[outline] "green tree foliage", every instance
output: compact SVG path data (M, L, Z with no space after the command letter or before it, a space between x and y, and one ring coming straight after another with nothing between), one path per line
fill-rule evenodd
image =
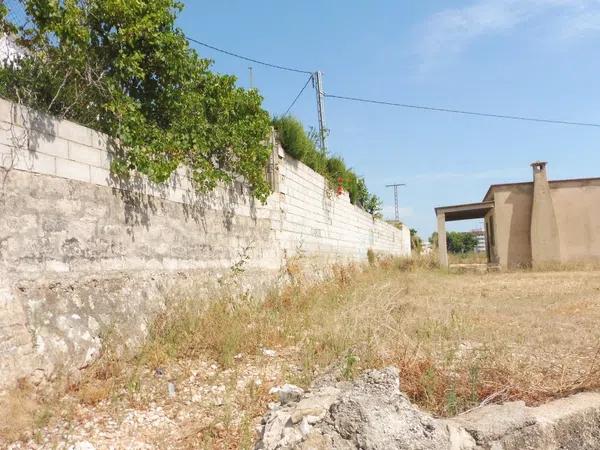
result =
M324 176L331 186L337 187L340 179L342 180L342 186L348 193L352 203L362 208L376 217L381 217L381 200L375 195L369 193L364 179L360 177L351 169L347 167L343 159L338 156L329 156L318 149L317 142L318 137L314 131L307 133L299 120L291 116L275 117L273 123L282 146L288 154L303 162L312 169Z
M318 173L325 174L327 171L327 156L317 148L316 141L316 136L306 132L301 122L295 118L290 116L285 116L281 117L277 117L273 119L273 125L277 132L279 140L286 152L295 158L303 162Z
M422 249L422 240L420 236L418 234L417 230L413 228L410 229L411 243L411 250L420 253Z
M0 2L0 32L5 33L10 33L14 31L14 27L7 21L8 9L4 2Z
M269 114L261 108L262 99L258 92L237 87L235 77L210 72L211 61L201 58L189 45L182 31L175 26L176 17L182 8L182 3L172 0L22 0L29 19L26 26L16 29L18 42L26 51L27 56L17 63L0 68L0 96L107 133L120 143L121 158L114 168L123 174L134 169L146 174L154 181L165 181L180 164L188 165L198 190L213 189L219 181L227 182L241 175L249 182L256 197L264 201L270 191L263 172L271 152L266 143L270 127ZM0 18L6 16L6 8L0 2Z
M439 247L438 236L438 232L436 231L437 232L433 232L431 236L430 236L428 240L432 247L433 248L437 248Z
M447 232L447 247L449 252L456 253L466 253L473 252L477 245L477 239L474 234L467 232Z

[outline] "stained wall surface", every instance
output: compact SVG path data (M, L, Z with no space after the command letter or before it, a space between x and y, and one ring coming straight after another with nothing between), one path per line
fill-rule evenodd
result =
M532 184L524 184L497 188L494 192L494 200L495 204L493 212L486 219L489 228L493 228L494 240L491 250L492 262L498 263L503 267L515 268L516 267L527 266L531 265L531 251L530 234L532 203Z
M576 180L568 182L550 183L551 193L556 218L561 262L569 262L595 260L600 259L600 180Z
M143 338L155 313L168 307L170 300L186 297L206 298L217 289L259 293L284 281L290 259L300 259L316 269L335 263L366 260L368 248L385 255L410 256L410 237L408 227L397 228L374 218L350 203L347 194L334 195L323 178L276 147L269 170L275 189L265 205L253 199L243 181L220 187L210 194L197 195L183 167L164 185L156 185L137 175L126 181L113 178L110 172L111 154L109 141L105 135L67 121L59 121L0 100L0 309L0 369L5 375L0 383L7 386L19 377L38 372L47 377L61 369L83 368L96 358L106 333L120 335L120 341L132 348Z

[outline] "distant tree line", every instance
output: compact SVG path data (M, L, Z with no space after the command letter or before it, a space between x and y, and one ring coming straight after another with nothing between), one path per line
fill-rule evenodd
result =
M477 237L472 232L454 232L447 232L446 236L447 248L449 252L459 254L469 253L474 251L478 243ZM429 241L433 247L438 248L438 233L434 232L429 239Z

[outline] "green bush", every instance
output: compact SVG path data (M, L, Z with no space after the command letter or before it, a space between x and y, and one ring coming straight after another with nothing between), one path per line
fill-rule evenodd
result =
M478 242L476 237L473 233L469 232L447 232L447 246L448 250L452 253L464 254L469 253L474 251L476 247Z
M342 180L342 188L348 192L352 204L359 206L375 216L380 216L381 206L381 200L376 196L369 193L365 181L352 170L347 167L343 159L339 156L329 156L317 147L317 135L313 132L307 133L299 120L290 116L273 118L273 125L278 135L281 145L288 154L304 163L310 168L324 176L332 187L337 187L340 179Z
M304 161L306 157L310 157L312 153L316 153L316 146L308 137L301 122L290 116L283 116L285 117L274 118L273 124L277 132L281 144L288 154L299 160Z

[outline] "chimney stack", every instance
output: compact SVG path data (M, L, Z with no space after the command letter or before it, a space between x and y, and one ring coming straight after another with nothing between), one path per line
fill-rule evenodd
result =
M549 183L547 177L546 162L536 161L531 164L533 171L533 197L530 234L532 259L533 266L538 266L545 263L560 262L560 250L558 230Z
M533 178L534 184L536 181L541 182L546 182L547 184L547 173L546 168L547 162L541 161L536 161L531 164L531 166L533 169Z

